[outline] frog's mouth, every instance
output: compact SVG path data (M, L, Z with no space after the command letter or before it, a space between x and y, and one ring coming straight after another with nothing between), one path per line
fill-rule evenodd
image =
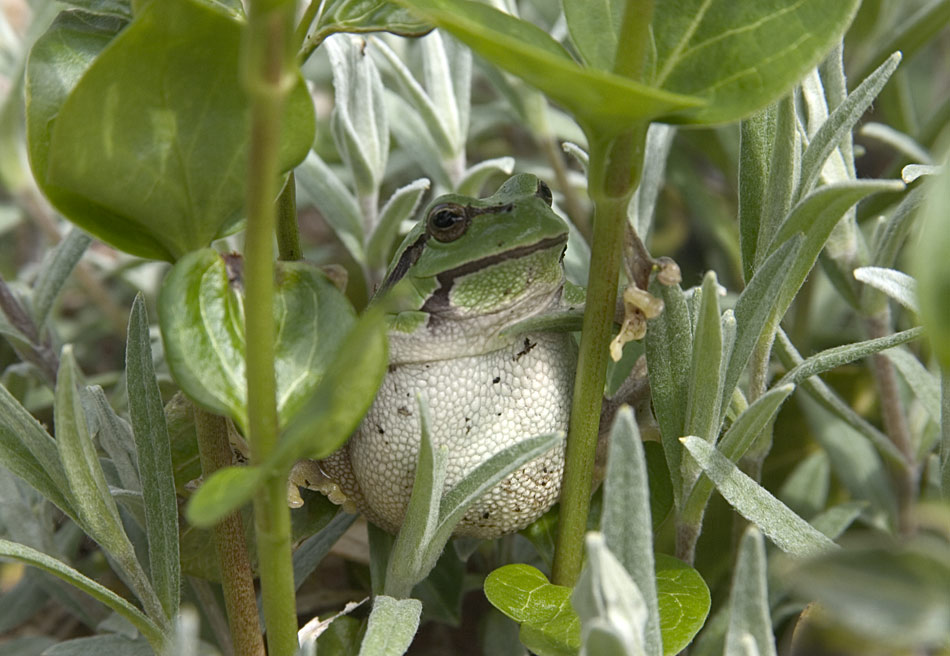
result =
M434 316L450 311L453 307L450 301L450 294L457 279L482 270L497 264L526 257L534 253L547 250L560 249L563 257L563 252L569 236L565 233L556 236L543 239L535 243L525 245L468 262L455 268L444 271L435 276L439 286L429 297L420 309Z

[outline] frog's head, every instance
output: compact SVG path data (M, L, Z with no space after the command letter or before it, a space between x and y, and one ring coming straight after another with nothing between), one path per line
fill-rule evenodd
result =
M401 308L460 318L489 314L520 306L533 299L550 297L561 289L564 280L561 262L568 238L568 225L551 209L552 195L548 186L534 175L520 174L507 180L494 195L482 200L450 193L434 199L422 220L412 229L401 245L380 288L382 293L398 283L411 289L409 307Z

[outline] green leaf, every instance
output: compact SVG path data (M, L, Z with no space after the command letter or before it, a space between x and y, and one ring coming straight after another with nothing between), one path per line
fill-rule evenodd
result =
M362 224L362 215L356 199L353 194L323 160L315 152L311 152L295 171L295 177L298 188L322 214L355 261L362 264L366 258L364 252L364 234Z
M859 267L853 271L854 278L879 290L914 312L919 312L916 295L917 283L912 277L900 271L888 268L876 267Z
M923 330L918 327L881 337L827 349L805 360L786 373L778 384L796 384L810 377L856 360L908 342L921 336Z
M70 517L78 522L78 513L57 452L57 444L41 425L17 400L4 386L0 384L0 463L35 489Z
M752 262L753 269L759 268L768 253L768 246L792 205L796 188L799 183L801 164L801 138L794 94L789 94L776 104L773 140L769 149L768 179L764 189L761 212L756 229L757 242Z
M508 617L522 624L521 638L524 645L541 656L575 655L580 645L580 620L571 605L571 588L550 584L546 576L535 568L524 564L511 564L494 570L485 579L484 590L489 602Z
M181 579L178 536L178 510L169 440L163 405L153 366L148 319L142 295L138 293L133 303L129 324L126 357L126 370L129 410L137 454L138 471L144 503L151 580L168 618L174 618L178 613Z
M70 345L63 347L55 392L54 417L56 429L56 442L66 479L75 501L81 527L114 558L128 578L129 584L141 601L151 619L166 627L168 618L137 557L122 524L115 501L108 487L98 456L87 427L85 414L77 386L80 374Z
M757 528L753 525L746 530L742 538L732 580L730 595L730 619L726 635L724 656L742 656L746 653L742 641L744 635L752 636L759 656L775 656L776 652L769 607L767 584L767 567L764 538Z
M798 259L803 240L797 236L790 239L769 256L756 271L737 301L734 311L736 323L736 337L726 366L722 391L720 416L727 409L740 378L750 359L756 344L777 320L785 311L775 308L775 299L784 283L784 275Z
M482 187L491 177L499 175L510 176L514 170L515 164L514 158L507 156L483 160L467 168L462 174L456 187L456 193L480 198Z
M917 278L921 320L928 334L936 356L943 369L950 370L950 258L946 257L950 250L950 167L945 167L943 172L927 181L920 238L912 261L916 262L915 273Z
M90 233L127 252L149 258L174 260L236 229L242 213L250 122L248 98L240 77L241 23L220 7L195 0L170 0L146 4L130 25L108 44L50 116L54 120L47 133L31 136L35 177L59 210ZM312 142L314 127L312 103L301 78L297 78L288 96L282 129L279 168L287 171L304 157ZM45 92L42 82L28 83L31 96ZM197 103L194 89L203 90Z
M356 520L358 515L340 511L323 529L308 538L295 549L293 555L293 562L295 589L299 589L338 540Z
M431 30L431 25L419 20L409 11L395 5L387 0L331 0L323 5L310 39L318 43L331 34L340 32L357 33L384 31L408 37L419 36Z
M0 539L0 556L14 559L43 570L63 580L109 607L131 623L149 642L156 650L160 649L164 641L161 629L150 619L130 603L107 588L58 560L26 546Z
M753 275L759 230L766 194L767 184L770 178L769 170L776 126L776 106L772 105L742 121L740 126L738 189L739 240L744 281L748 282Z
M651 373L650 383L653 404L660 430L673 490L674 501L678 508L682 492L681 456L682 447L678 440L685 432L686 414L692 355L692 331L687 302L679 285L667 286L654 282L649 290L664 301L664 310L657 318L649 320L645 343L645 350L648 368Z
M32 318L38 328L42 328L55 301L76 265L93 240L79 229L73 228L62 240L45 260L34 288L32 300Z
M229 416L241 427L246 427L246 394L243 283L242 259L234 255L222 256L210 248L188 254L175 265L164 281L159 297L159 316L167 361L174 377L185 393L197 403L212 412ZM277 332L276 350L277 400L280 423L285 425L301 408L313 392L353 321L353 312L347 300L319 270L305 262L279 262L274 303L275 324Z
M741 471L714 447L697 436L688 436L681 439L685 447L733 508L748 520L754 523L782 550L797 556L815 555L834 548L835 544L815 529Z
M434 535L439 518L439 509L445 480L448 456L446 447L434 448L428 428L429 421L427 404L423 398L418 398L420 418L420 444L412 490L403 521L391 552L385 579L385 593L402 598L408 595L414 585L420 581L435 564L435 559L429 561L427 551Z
M892 348L882 352L895 366L932 419L938 424L941 422L940 390L940 384L936 376L929 371L920 360L906 349L900 348Z
M338 152L349 168L359 195L375 197L384 174L389 152L389 128L383 101L383 89L378 70L372 60L365 51L365 43L356 41L352 37L342 35L325 40L324 46L328 54L333 74L334 98L334 108L331 117L331 129Z
M603 536L595 532L587 533L585 541L587 560L571 596L571 601L581 620L581 630L582 642L585 653L603 653L624 656L628 654L658 654L660 645L655 643L653 651L646 652L645 633L648 613L644 599L637 586L621 564L606 546Z
M612 71L617 58L618 40L625 11L629 3L619 0L609 0L601 2L588 2L584 0L562 0L562 5L571 40L587 67L608 71Z
M259 466L231 466L217 470L201 484L190 499L186 508L185 515L189 523L200 528L210 528L227 516L252 500L266 479L264 469Z
M647 654L659 654L664 650L660 634L660 619L657 600L649 490L644 452L638 428L631 409L624 405L617 414L610 435L601 525L607 547L615 554L641 592L647 609L647 620L644 629L644 642Z
M519 77L565 107L585 126L595 126L601 135L615 134L627 129L629 125L704 104L700 98L681 95L639 83L603 70L583 68L573 61L561 45L540 28L483 4L467 0L400 0L401 4L411 7L428 20L449 32L486 60Z
M664 90L706 99L707 104L680 114L675 117L686 122L706 124L732 121L766 105L783 94L809 70L818 64L841 38L853 18L860 3L856 0L828 3L821 0L765 0L753 3L736 3L729 0L689 0L677 3L661 2L656 4L652 27L655 52L653 83Z
M786 570L783 578L802 597L819 600L823 612L851 631L871 641L886 652L893 653L906 650L938 650L945 645L950 627L950 555L945 542L920 539L899 545L878 540L861 542L850 548L828 553L814 560Z
M655 558L657 595L664 656L673 656L685 649L704 625L711 606L710 591L698 571L676 558L663 554L656 554Z
M422 608L421 601L414 599L396 599L382 594L375 597L366 632L358 656L402 656L408 649L418 627Z
M796 194L797 201L810 191L818 179L825 162L844 137L849 134L882 89L901 61L901 53L895 52L872 73L835 108L811 139L802 157L801 166L801 181Z
M721 390L722 380L720 371L723 355L723 347L718 296L718 285L714 271L710 271L704 277L701 289L700 305L693 344L691 367L689 381L685 427L685 434L699 435L713 444L718 437Z
M111 633L67 640L59 643L43 652L43 656L96 656L107 655L138 656L151 656L156 653L147 641L140 639L135 640L120 633ZM175 653L181 656L191 656L176 649Z
M792 511L807 519L814 518L827 503L830 485L830 462L826 453L821 450L815 450L797 463L791 473L785 478L777 495L782 502L789 506Z
M895 51L901 52L905 57L910 58L930 41L933 36L946 25L950 17L950 0L933 0L920 6L918 10L908 16L900 23L888 30L887 35L880 35L885 38L869 40L869 44L874 46L874 51L858 74L858 78L864 78L869 71L879 66Z
M420 178L394 191L381 210L378 222L366 246L366 259L369 266L384 270L388 262L392 249L393 244L398 234L402 222L409 219L415 212L424 194L430 188L430 181L425 178Z

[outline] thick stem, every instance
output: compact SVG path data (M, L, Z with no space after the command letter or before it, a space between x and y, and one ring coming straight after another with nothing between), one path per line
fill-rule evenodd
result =
M592 249L589 280L565 459L557 543L553 567L553 580L555 584L573 586L580 572L583 558L583 539L586 528L609 346L613 325L627 205L639 179L646 125L612 139L591 138L590 193L595 205Z
M259 621L252 571L246 545L242 519L240 513L234 512L214 527L213 536L222 582L222 588L233 650L235 656L262 656L265 652ZM226 420L195 406L194 413L196 432L203 477L207 479L213 472L232 463Z
M880 353L871 357L872 368L878 389L885 432L904 458L897 472L898 502L898 528L902 534L909 534L912 530L911 508L916 500L919 474L913 442L907 424L894 367L888 358ZM873 338L883 337L890 333L890 311L886 307L883 312L870 317L866 320L869 336Z
M296 261L301 260L303 256L300 243L297 219L295 192L295 177L292 171L288 176L284 186L281 191L277 201L277 225L276 232L278 247L279 259L283 261Z
M252 465L265 462L277 444L278 424L276 399L274 301L274 255L275 209L273 201L277 194L279 137L285 98L290 88L292 53L290 48L295 4L278 0L254 0L249 7L245 48L246 83L251 101L251 134L247 191L248 217L245 247L245 324L247 345L246 364L248 415L248 435ZM290 514L286 496L286 483L281 476L267 481L253 501L262 599L269 656L293 656L298 648L295 597L291 556Z

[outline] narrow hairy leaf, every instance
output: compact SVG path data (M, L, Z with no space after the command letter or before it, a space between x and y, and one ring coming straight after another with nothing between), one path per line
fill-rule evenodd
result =
M377 595L374 600L365 635L358 656L401 656L407 651L419 625L422 608L421 601L414 599L397 599L384 595Z
M757 653L761 656L775 656L776 652L770 612L767 585L767 566L764 539L758 529L753 525L746 530L740 543L738 555L733 575L730 596L730 613L729 624L726 634L724 656L741 656L746 652L741 642L744 636L751 636L754 640Z
M177 615L180 595L181 576L179 560L178 525L178 510L168 433L163 405L153 366L148 319L142 295L138 293L133 303L129 324L126 357L126 373L129 410L137 455L138 471L145 508L146 531L148 539L151 581L170 620Z
M940 396L940 384L938 378L926 368L920 360L905 348L892 348L882 352L895 366L932 419L939 425L941 419Z
M736 511L755 524L782 550L797 556L815 555L834 548L835 544L800 517L796 515L766 490L742 472L713 446L696 436L689 436L681 439L685 447L707 475L715 484L720 493Z
M311 152L295 171L296 184L301 193L319 210L352 257L361 264L365 259L364 248L364 233L362 225L362 215L356 199L353 194L326 163L315 152Z
M416 210L424 194L430 187L430 181L425 178L419 178L393 192L380 212L378 223L372 233L366 246L366 259L368 264L379 269L385 268L400 227L403 221L410 219Z
M686 413L692 352L692 332L687 302L680 286L666 286L653 282L650 291L664 301L664 311L657 317L649 321L645 344L646 359L650 376L653 405L660 428L663 446L673 484L674 502L678 507L682 490L681 457L682 447L678 440L685 432Z
M718 284L714 272L710 271L704 277L701 289L701 297L694 339L688 391L688 399L684 434L700 435L712 444L718 439L720 400L722 395L720 369L722 363L723 349L718 292Z
M744 279L747 283L754 273L755 257L769 177L769 169L776 125L776 106L772 105L740 122L740 129L738 187L738 210L740 250Z
M851 132L856 124L880 92L901 61L901 52L894 52L835 108L811 139L802 157L801 168L801 181L796 193L796 200L803 198L810 192L817 181L825 162L844 137Z
M625 406L616 414L610 436L601 525L607 547L620 561L642 594L647 610L644 640L646 653L658 655L663 653L657 597L649 487L645 457L639 431L631 409Z
M771 144L768 173L757 231L757 239L753 261L753 268L760 266L769 252L768 248L776 232L792 206L801 171L801 140L794 94L790 94L777 103L775 111L774 140Z
M34 288L32 299L32 318L37 327L43 326L56 299L69 278L73 270L93 240L78 228L72 228L44 262Z
M921 336L923 332L921 328L917 327L882 337L827 349L805 360L783 376L778 385L791 384L796 384L810 377L856 360L908 342Z
M43 570L63 580L109 607L128 621L147 638L154 648L159 649L164 641L162 631L155 623L129 602L105 587L62 562L52 557L23 545L0 539L0 556L14 559Z
M854 278L879 290L913 312L919 312L916 297L917 283L912 277L900 271L893 269L878 267L859 267L853 271Z
M940 176L932 176L926 183L926 199L921 217L922 225L920 237L912 260L917 264L913 269L918 282L918 298L922 323L927 331L937 359L945 370L950 370L950 258L946 257L950 250L950 167L945 167Z

